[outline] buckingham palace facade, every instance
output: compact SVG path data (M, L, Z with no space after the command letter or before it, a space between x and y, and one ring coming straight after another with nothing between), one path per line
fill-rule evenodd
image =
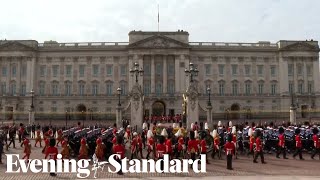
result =
M205 115L208 98L207 86L211 89L211 95L213 119L271 118L275 116L289 117L289 109L293 100L299 107L297 118L313 118L318 117L317 110L320 106L319 53L318 42L313 40L293 41L281 40L276 43L261 41L254 43L196 42L189 42L189 33L182 30L174 32L155 32L133 31L129 32L129 42L97 42L75 43L62 43L54 41L47 41L40 43L34 40L0 40L0 69L1 119L28 119L28 113L32 99L36 114L36 119L46 118L63 117L66 112L71 113L74 119L77 113L91 113L90 118L112 118L115 113L118 102L117 87L121 88L121 103L124 108L125 117L130 118L130 112L128 108L130 91L136 78L131 76L129 71L136 61L145 72L138 79L144 94L144 115L159 115L184 114L183 96L188 86L189 78L185 72L191 61L199 71L194 80L197 85L199 96L200 116ZM30 93L32 89L34 92L33 99Z

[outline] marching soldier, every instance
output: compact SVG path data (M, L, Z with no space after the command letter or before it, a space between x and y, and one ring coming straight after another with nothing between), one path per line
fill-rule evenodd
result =
M121 161L122 158L123 160L125 152L125 148L123 144L123 138L120 136L118 136L117 139L117 143L113 148L113 153L121 155L120 156L121 160L120 158L119 160L118 158L116 159L119 163L120 165L121 167ZM122 166L120 169L117 174L122 175L123 175L122 168Z
M176 158L178 159L178 158L180 154L181 152L184 157L183 151L184 152L185 150L185 145L183 137L181 131L181 129L179 129L175 135L178 139L178 143L177 148Z
M289 159L286 156L285 142L284 131L283 127L280 127L279 130L279 135L278 139L279 137L278 147L278 151L276 155L277 158L280 158L280 156L279 156L282 152L283 154L283 158L285 159Z
M60 142L61 146L62 145L63 137L63 133L61 129L59 129L57 133L58 135L57 139L57 143L56 146L58 146Z
M80 147L78 159L88 159L88 147L85 139L83 137L81 140L81 145Z
M212 135L214 140L213 144L214 142L212 153L212 155L211 155L213 159L215 158L215 154L218 153L218 158L221 159L220 142L220 137L218 135L217 130L213 130Z
M207 149L206 138L205 140L206 134L205 133L201 133L201 137L200 148L200 154L207 155L205 154L207 154ZM209 164L210 164L208 160L207 156L206 157L206 163Z
M134 131L132 140L131 145L131 159L133 159L134 154L136 157L137 153L137 150L138 146L137 148L138 142L137 135L139 135L135 132Z
M304 160L302 156L302 144L300 134L300 130L298 127L295 131L295 135L296 149L295 153L293 154L293 158L295 158L299 153L299 156L300 160Z
M191 159L194 161L198 152L199 152L198 147L198 143L196 139L195 138L195 133L194 131L190 131L190 140L188 142L188 154L190 154Z
M164 136L160 136L159 139L159 143L157 145L156 149L157 159L163 159L163 155L166 154L166 147L164 143L165 143L165 138ZM161 165L161 170L164 170L164 163L162 160Z
M314 159L314 156L317 154L319 154L320 157L320 145L319 138L317 134L318 134L318 130L317 128L313 128L313 137L312 137L314 144L314 148L313 152L311 156L312 159Z
M165 141L166 148L166 152L169 156L170 159L172 159L173 151L171 137L172 136L168 136L168 135L165 128L164 127L163 132L161 135L164 135L162 136L167 137Z
M251 127L248 131L249 141L249 151L247 155L249 156L250 154L253 155L254 155L254 149L255 139L253 135L253 131Z
M112 133L113 131L113 135L116 136L117 131L117 127L116 123L114 123Z
M267 164L266 163L264 160L263 147L261 139L262 134L260 130L257 130L256 138L255 143L256 141L256 147L255 151L254 158L253 162L255 163L259 163L257 161L258 156L260 155L261 159L261 163L263 164Z
M49 148L50 142L48 138L46 139L45 140L45 145L42 151L43 154L45 154L47 150L48 146Z
M232 136L233 135L229 134L227 140L227 142L224 147L226 153L227 159L227 169L229 170L233 170L232 165L232 157L234 153L235 149L234 143L232 143Z
M99 137L96 141L96 145L97 143L95 151L96 156L98 159L98 160L102 161L104 156L104 150L102 144L102 139L100 138Z
M50 159L56 160L57 159L58 149L55 147L56 143L54 138L51 138L49 144L50 145L46 151L45 154L45 158L46 160L48 156L49 158ZM51 176L56 176L56 173L51 172L50 175Z
M137 143L138 151L140 152L137 152L141 154L140 155L141 159L143 159L142 149L143 145L142 137L140 136L143 136L139 133L138 133L137 137L137 141L138 145Z
M34 147L37 147L38 142L40 145L40 147L42 147L41 143L42 139L41 137L41 133L40 129L37 129L36 134L35 144Z
M62 141L62 150L61 151L62 159L69 159L70 157L69 145L68 145L67 141Z
M148 149L147 150L147 154L146 159L150 159L149 158L150 153L152 153L154 159L155 157L155 152L154 154L155 147L154 149L155 143L153 138L153 134L151 130L148 130L147 137L147 145Z
M6 148L7 152L9 147L10 147L11 143L13 144L13 148L15 148L15 142L16 128L14 124L10 127L9 132L9 140L10 140L9 144L7 144Z
M24 154L25 154L22 159L26 159L26 162L28 162L30 157L31 151L31 146L30 142L26 137L23 142L24 146Z

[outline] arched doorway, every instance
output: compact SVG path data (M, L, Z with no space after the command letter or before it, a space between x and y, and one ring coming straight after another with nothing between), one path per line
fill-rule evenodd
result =
M86 113L87 109L85 105L84 104L81 104L77 105L76 109L77 115L77 119L80 120L85 120L86 118Z
M230 110L231 108L231 118L234 119L239 119L239 115L240 107L238 104L232 104Z
M155 101L152 106L152 114L156 116L160 116L165 115L165 106L164 102L160 101Z
M307 118L308 116L308 105L302 105L301 108L301 117L303 118Z

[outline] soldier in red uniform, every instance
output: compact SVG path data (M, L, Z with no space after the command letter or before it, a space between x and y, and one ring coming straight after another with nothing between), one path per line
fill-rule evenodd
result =
M40 129L37 129L36 134L35 144L34 147L37 147L38 142L40 145L40 147L42 147L41 140L42 142L41 133Z
M261 162L262 164L266 164L266 162L264 160L263 147L261 139L262 134L260 130L257 130L256 138L255 143L256 141L256 147L255 151L254 158L253 162L255 163L259 163L257 161L258 156L262 157L261 158Z
M205 133L201 133L200 137L201 135L200 150L200 154L206 155L207 153L207 147L206 138L205 140L206 134ZM209 164L210 164L207 158L206 156L206 163Z
M300 134L300 130L298 127L295 131L295 135L296 149L295 153L293 154L293 158L294 158L299 154L300 161L301 160L303 160L302 153L302 144Z
M278 150L276 156L278 158L280 158L279 154L280 155L282 152L283 154L283 158L285 159L289 159L286 156L285 142L284 131L283 127L280 127L279 130L279 135Z
M311 156L312 159L314 159L314 156L317 154L319 154L320 157L320 145L319 138L317 134L318 134L318 129L315 127L313 130L313 137L312 137L314 144L314 150Z
M154 151L155 149L155 143L153 138L153 134L151 130L148 130L147 137L147 154L146 159L149 159L149 156L152 151L153 157L154 159L155 157Z
M183 137L183 135L180 128L175 135L178 139L177 151L176 155L176 159L178 159L180 155L180 154L184 155L185 147L185 143Z
M42 153L46 154L44 153L46 152L48 147L49 147L50 143L50 142L48 138L46 139L45 140L45 145L42 151Z
M165 143L165 138L164 136L160 136L159 139L159 143L157 145L156 149L157 159L163 159L164 156L162 155L166 154L166 147L164 143ZM161 165L161 170L164 170L164 163L162 160Z
M188 154L190 154L192 160L194 161L198 152L199 152L198 147L198 142L195 138L195 133L194 131L190 131L190 136L189 134L190 140L188 142Z
M31 151L31 147L30 142L26 137L23 142L24 146L24 154L25 154L22 158L22 159L26 159L27 163L30 157Z
M248 132L249 140L249 151L247 155L249 156L250 154L254 155L254 150L255 138L254 137L252 128L250 128Z
M59 129L57 133L58 135L57 139L57 143L56 146L58 146L60 142L61 146L62 144L63 138L63 134L62 129Z
M116 136L117 131L117 127L116 123L114 123L112 133L113 131L113 135Z
M132 140L131 145L131 158L132 160L134 156L137 156L138 140L136 131L135 133L134 131Z
M193 131L198 131L199 129L198 123L196 121L195 124L193 126Z
M228 142L225 144L224 148L226 153L227 159L227 169L229 170L233 170L232 165L232 157L234 153L235 149L234 143L232 143L232 136L233 135L229 134L227 140L228 138Z
M171 138L170 134L166 140L165 139L166 150L167 154L168 154L170 159L172 159L173 155L173 151Z
M85 139L83 138L82 138L80 143L81 143L80 149L79 152L78 159L88 159L88 147Z
M139 153L138 151L139 154L140 152L140 156L142 160L144 158L142 152L143 143L142 140L141 133L138 133L137 137L137 141L138 145L137 145Z
M116 160L120 165L121 166L121 159L125 158L124 157L125 152L125 148L123 144L123 138L120 136L118 136L117 139L117 143L113 148L113 152L114 154L118 154L120 155L120 159L116 158ZM116 174L123 175L122 168L123 167L121 167L120 171L116 172L118 173Z
M98 138L96 141L97 146L96 144L96 146L95 153L99 161L102 161L104 156L104 150L102 145L102 141L101 138Z
M221 155L220 144L220 136L219 138L216 128L214 131L213 129L212 135L214 140L213 140L214 142L212 143L214 143L212 152L211 156L214 160L215 157L215 154L218 153L218 158L221 159Z
M47 149L45 153L45 158L46 160L49 156L49 160L50 159L56 160L57 159L58 149L55 147L56 143L55 139L53 138L51 138L50 141L49 145L50 145ZM56 173L52 172L50 172L50 176L56 176Z

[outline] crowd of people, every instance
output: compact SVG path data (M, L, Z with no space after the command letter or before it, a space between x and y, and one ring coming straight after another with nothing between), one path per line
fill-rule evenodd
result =
M275 127L273 123L257 126L253 122L250 126L248 123L233 126L231 122L224 126L219 122L210 126L210 129L208 123L192 123L190 130L183 127L181 121L168 126L160 123L153 122L152 128L149 122L143 122L142 131L137 131L130 126L124 123L125 128L121 128L116 126L103 128L94 126L90 128L83 128L80 123L71 129L65 130L48 126L42 128L38 125L32 126L29 136L24 125L21 123L18 129L14 124L10 127L2 127L0 139L0 164L2 159L1 157L4 147L8 151L11 146L15 148L15 140L17 135L21 147L23 147L24 159L28 161L32 152L30 138L34 138L34 148L41 147L45 158L56 159L58 152L57 145L62 147L60 153L64 159L75 158L82 159L95 158L100 161L106 159L110 154L108 150L113 154L120 154L118 161L126 156L132 159L136 158L141 159L162 159L164 154L168 154L170 159L177 158L181 158L198 159L201 154L210 155L214 160L217 154L219 159L222 159L222 154L225 153L227 164L227 169L232 170L232 161L237 159L239 154L243 154L247 149L246 153L253 156L252 163L258 163L259 156L262 164L266 163L264 155L266 150L268 151L273 147L267 142L269 137L267 136L270 131L277 132L276 145L276 157L279 158L281 153L284 159L287 159L287 144L288 138L285 132L293 132L294 149L293 158L299 155L299 159L303 160L303 140L301 129L305 132L312 132L312 153L311 157L313 160L316 154L320 155L319 128L314 125L290 126L290 124L283 124ZM76 137L80 140L73 142L79 143L77 156L72 158L71 152L77 152L77 150L70 147L78 147L70 144ZM88 134L98 129L99 133L89 137ZM110 131L110 140L103 138ZM89 145L94 140L94 146ZM206 156L208 165L209 163L208 156ZM120 170L117 174L123 174ZM146 153L142 152L146 149ZM86 130L85 133L80 133Z

